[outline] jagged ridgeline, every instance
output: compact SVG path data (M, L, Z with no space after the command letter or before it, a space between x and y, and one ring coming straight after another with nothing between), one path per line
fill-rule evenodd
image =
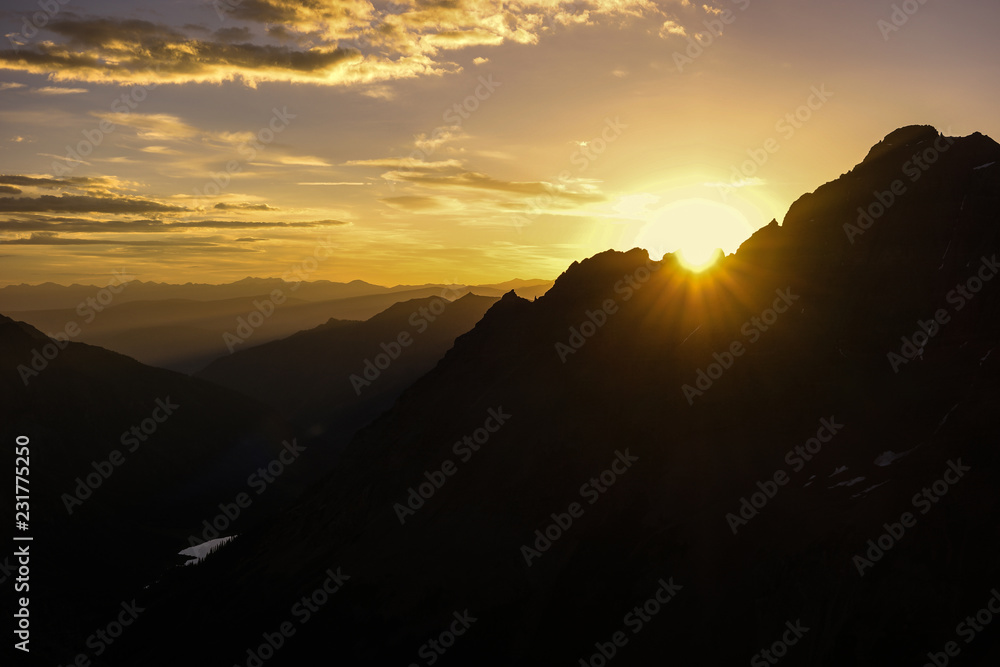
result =
M545 295L532 302L510 292L491 305L431 369L406 385L390 408L357 434L321 480L196 567L171 569L149 588L135 591L144 616L107 653L108 664L176 665L441 664L465 665L746 664L875 665L924 664L954 644L965 664L992 665L1000 658L995 631L958 625L988 604L999 581L998 434L1000 314L1000 145L983 135L944 137L931 127L907 127L889 134L854 169L795 202L783 221L762 228L708 273L690 274L671 257L649 259L645 251L606 252L570 266Z

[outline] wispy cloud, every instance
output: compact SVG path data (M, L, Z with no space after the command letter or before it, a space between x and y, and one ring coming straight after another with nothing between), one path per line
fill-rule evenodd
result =
M59 95L80 94L90 92L86 89L82 88L72 88L52 87L47 87L35 88L31 90L32 93L42 95Z

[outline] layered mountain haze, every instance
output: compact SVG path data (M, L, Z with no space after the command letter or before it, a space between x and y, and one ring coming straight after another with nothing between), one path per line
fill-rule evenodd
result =
M330 318L365 321L398 302L447 294L453 299L469 293L497 297L514 287L528 299L543 294L553 283L542 280L515 280L507 284L474 286L440 285L381 287L360 281L344 284L320 282L288 282L281 280L246 279L229 285L173 285L114 280L112 287L43 285L35 286L10 286L0 289L0 310L13 318L27 322L52 335L58 334L126 354L144 363L186 373L197 373L213 360L320 325ZM21 309L31 302L35 307L27 311ZM74 336L71 326L79 327Z
M215 360L196 376L242 393L274 408L299 427L302 432L324 444L312 470L324 471L322 463L337 452L356 431L390 407L401 392L434 367L459 337L474 327L498 299L468 294L451 301L442 296L404 301L363 322L330 319L327 323L282 339Z
M987 604L999 578L997 419L1000 330L999 228L1000 146L986 136L944 137L931 127L907 127L889 135L853 170L796 201L783 221L763 228L710 272L691 274L670 255L654 262L645 251L606 252L570 266L545 295L532 302L509 292L383 415L357 434L332 471L295 501L195 567L171 571L140 596L146 617L108 653L115 664L253 664L306 665L335 656L349 665L416 664L443 656L448 663L485 665L648 664L667 658L689 664L731 664L784 652L787 664L844 665L919 664L955 639L955 625ZM334 323L228 359L230 384L278 397L294 385L251 383L269 356L293 373L292 354L346 331ZM962 664L992 665L1000 658L1000 642L984 627L961 645ZM286 412L303 399L287 396Z

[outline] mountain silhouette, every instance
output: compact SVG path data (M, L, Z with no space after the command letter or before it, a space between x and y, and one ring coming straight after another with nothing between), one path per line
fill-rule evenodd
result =
M452 301L440 296L404 301L363 322L333 319L315 328L217 359L197 376L245 394L274 408L298 427L300 432L321 445L322 459L314 458L310 470L320 472L352 434L390 407L403 390L435 366L458 337L472 328L498 299L469 293Z
M764 227L709 272L691 275L670 254L655 262L642 250L604 252L570 266L545 295L531 302L509 291L383 414L353 437L334 469L276 515L249 528L197 567L171 569L137 597L149 611L107 654L109 664L177 665L432 664L476 665L733 664L866 665L924 664L955 641L964 665L997 665L1000 647L993 629L957 636L956 624L987 605L1000 579L998 422L995 407L1000 401L1000 263L1000 145L979 133L957 139L917 125L888 134L854 169L795 202L783 220ZM294 418L323 418L306 400L345 378L299 368L311 356L322 370L323 343L359 326L332 321L321 328L220 361L205 373L268 400Z
M127 601L178 561L177 553L203 521L217 516L220 502L231 503L240 492L251 492L255 503L233 522L234 532L247 524L249 516L291 496L290 489L276 485L260 498L247 485L248 476L274 459L296 435L291 426L270 409L235 392L170 371L148 367L122 355L73 341L60 346L29 325L0 315L0 390L3 439L11 444L4 459L15 470L15 439L28 434L31 559L30 603L32 629L46 641L31 644L32 656L41 664L54 664L86 651L85 641L99 623L107 624ZM2 562L5 582L12 584L18 561L7 553ZM14 503L7 503L3 514L14 526Z

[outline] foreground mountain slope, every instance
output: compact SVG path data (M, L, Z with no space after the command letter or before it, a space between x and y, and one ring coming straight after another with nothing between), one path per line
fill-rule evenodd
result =
M1000 247L1000 146L980 134L947 142L931 128L913 127L892 133L854 170L795 203L782 224L765 227L705 277L687 274L668 255L657 269L643 251L607 252L570 267L545 296L532 303L509 293L383 416L352 441L339 469L266 528L250 532L199 567L150 590L148 623L122 639L123 664L173 664L169 641L183 616L186 644L202 651L186 664L253 664L262 643L285 623L294 631L275 651L265 646L269 665L309 664L335 656L344 664L526 665L683 662L694 665L766 663L763 648L789 665L920 664L951 641L960 641L963 664L992 665L1000 658L996 634L983 631L966 644L955 625L985 606L1000 576L998 421L993 408L1000 400L1000 287L994 255ZM341 586L307 617L295 604L323 587ZM861 235L853 232L860 208L873 218ZM914 154L929 165L912 179Z
M290 426L269 409L236 393L172 372L148 367L119 354L80 343L67 343L63 349L31 326L0 315L0 420L8 470L15 470L15 440L21 436L29 438L29 461L17 463L17 469L28 468L29 530L23 534L33 536L30 590L34 658L50 665L88 651L85 639L99 627L105 627L140 590L178 561L177 552L188 545L188 536L219 512L218 503L247 491L247 477L274 459L295 436ZM256 503L255 512L290 491L278 488ZM5 503L4 516L14 525L13 503ZM4 560L4 580L10 562Z

